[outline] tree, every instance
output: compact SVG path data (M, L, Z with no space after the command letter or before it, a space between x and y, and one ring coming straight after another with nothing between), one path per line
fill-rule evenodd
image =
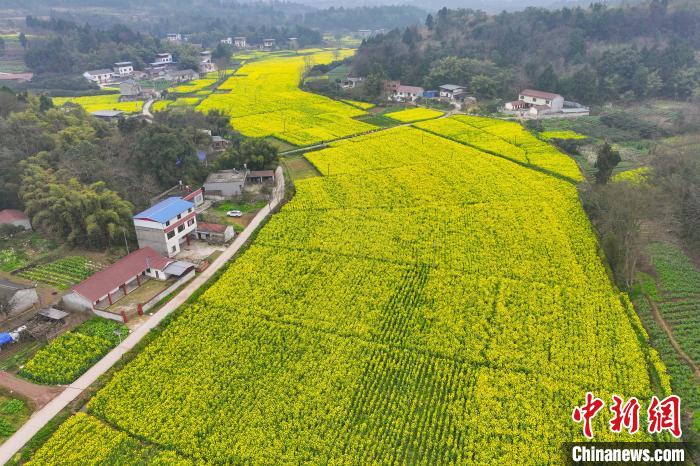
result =
M25 49L27 48L28 42L28 41L25 34L22 32L21 32L18 37L18 39L22 48Z
M553 68L552 65L548 65L537 78L535 85L538 89L545 91L552 92L556 92L559 86L559 81L558 77Z
M599 148L597 152L597 158L595 166L598 170L596 174L596 182L599 184L606 184L609 180L615 167L619 164L621 160L620 153L612 148L613 147L607 142Z
M155 174L161 188L168 188L182 181L188 184L194 184L202 178L205 171L196 155L196 146L181 132L155 123L148 126L137 134L136 148L139 166L145 172Z
M601 245L610 264L616 282L622 289L629 289L632 285L639 260L643 253L644 243L641 232L642 223L653 207L648 190L643 186L636 186L625 182L605 185L589 185L582 193L583 204L597 229L601 240Z
M248 139L240 144L240 148L229 147L225 154L224 154L217 159L217 169L230 169L234 168L241 169L245 168L255 170L260 169L273 168L277 165L278 157L278 149L263 139Z
M0 39L0 57L4 56L5 52L5 42L3 38L1 36Z
M432 31L434 26L434 20L432 14L428 14L427 19L426 17L425 25L428 29Z

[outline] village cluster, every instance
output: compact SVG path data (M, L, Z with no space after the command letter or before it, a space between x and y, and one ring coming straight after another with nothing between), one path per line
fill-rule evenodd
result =
M271 170L224 170L211 173L200 188L177 185L152 200L152 206L132 217L139 248L112 264L100 269L46 302L37 291L38 284L29 285L16 281L5 279L0 282L0 297L9 304L3 312L6 319L24 323L44 320L50 316L59 316L62 322L69 312L94 314L113 320L126 322L148 310L183 284L193 278L196 270L200 271L207 267L209 258L233 240L236 234L233 224L208 220L214 217L206 212L214 209L213 204L238 199L245 193L255 193L275 182L275 172ZM0 226L9 225L31 231L30 219L20 210L6 209L0 212ZM244 213L236 209L221 214L230 217L243 217ZM48 339L62 326L50 327L51 334L41 336ZM130 294L144 287L136 299L129 299Z

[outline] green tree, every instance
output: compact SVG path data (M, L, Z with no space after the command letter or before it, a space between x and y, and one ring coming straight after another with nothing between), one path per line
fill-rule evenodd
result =
M548 65L537 78L535 85L537 88L543 91L556 92L559 86L559 80L557 75L552 66L553 65Z
M612 148L610 144L606 142L597 150L597 159L595 165L597 169L596 176L596 182L599 184L606 184L609 180L615 167L619 164L621 160L620 153Z

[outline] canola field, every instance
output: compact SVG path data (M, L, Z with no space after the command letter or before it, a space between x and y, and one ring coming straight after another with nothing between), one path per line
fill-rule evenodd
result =
M553 146L538 139L526 130L519 123L482 117L463 115L455 115L448 118L435 119L416 123L415 126L424 130L453 140L496 156L502 157L528 167L537 169L574 181L582 181L582 176L576 164L569 158L564 156Z
M383 116L405 123L410 122L415 122L423 120L432 119L443 115L443 112L436 110L418 107L387 113Z
M118 110L127 113L133 113L140 112L143 105L142 101L119 102L120 93L91 96L69 97L56 97L52 98L54 105L60 106L67 102L70 102L81 106L87 112L93 112L101 110Z
M294 56L261 55L260 59L245 64L231 77L218 87L219 92L228 89L229 93L212 93L195 108L204 113L216 109L230 115L232 127L247 137L263 137L272 136L298 146L310 145L372 130L374 126L352 118L366 114L364 110L323 96L302 91L298 86L305 66L327 63L351 54L353 50L341 50L335 54L331 51L321 51Z
M656 389L665 396L670 390L668 377L626 296L612 286L597 252L597 241L570 180L519 161L521 145L494 139L493 133L506 135L497 121L476 120L473 132L485 133L478 144L494 141L490 152L411 127L399 127L337 142L307 156L324 176L296 181L296 196L261 229L253 245L212 285L90 401L87 411L68 420L36 455L32 464L60 464L68 453L75 464L98 458L131 458L123 464L136 464L146 445L176 464L534 464L561 463L561 442L582 439L581 426L572 422L571 413L589 390L608 401L613 393L646 401ZM646 432L620 437L606 429L611 414L606 407L594 420L595 439L648 439ZM539 164L573 177L575 165L563 154L552 151L536 160Z

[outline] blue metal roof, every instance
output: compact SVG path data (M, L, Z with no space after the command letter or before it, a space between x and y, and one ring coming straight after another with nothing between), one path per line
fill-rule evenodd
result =
M207 157L207 153L203 150L197 150L197 156L201 163L205 161Z
M148 219L162 223L164 223L189 209L194 207L193 203L178 197L170 197L134 216L133 219Z

